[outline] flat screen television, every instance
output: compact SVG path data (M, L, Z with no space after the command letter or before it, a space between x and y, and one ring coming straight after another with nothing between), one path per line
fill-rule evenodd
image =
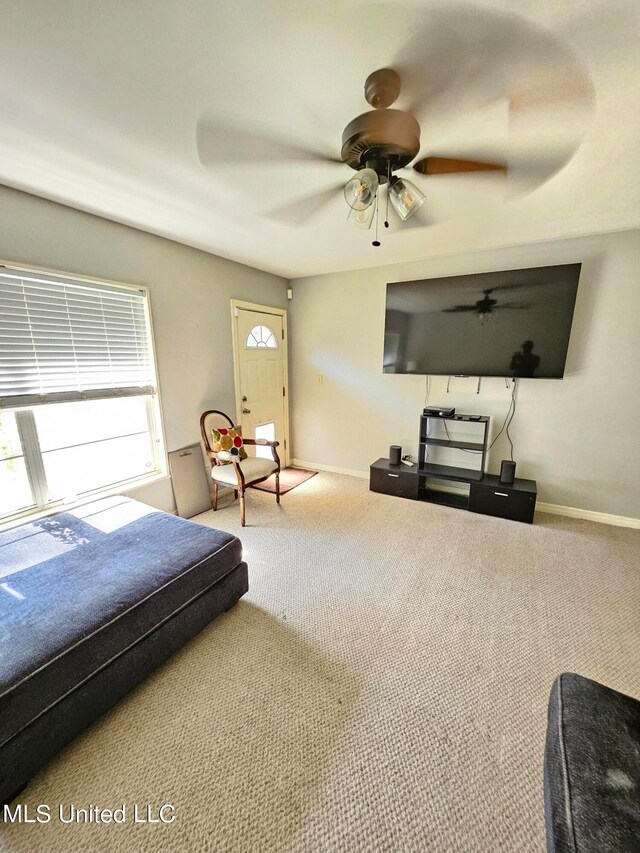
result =
M581 263L569 264L391 283L387 284L383 372L407 374L491 376L529 378L563 378L581 266Z

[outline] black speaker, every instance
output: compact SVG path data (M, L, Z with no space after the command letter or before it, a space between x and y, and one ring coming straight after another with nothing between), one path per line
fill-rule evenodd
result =
M513 485L515 477L516 464L514 461L506 460L502 460L499 479L500 484Z
M401 453L402 449L401 446L393 445L389 447L389 463L392 465L401 465Z

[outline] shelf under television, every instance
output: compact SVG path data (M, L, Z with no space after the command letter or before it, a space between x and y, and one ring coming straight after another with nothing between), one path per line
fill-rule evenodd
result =
M453 466L431 463L427 463L418 469L419 475L443 480L449 480L463 482L478 482L483 479L483 470L462 468Z
M428 445L439 447L446 447L459 449L470 450L481 452L484 450L484 444L481 442L474 442L460 441L453 439L442 439L427 437L429 438L422 438L421 443Z

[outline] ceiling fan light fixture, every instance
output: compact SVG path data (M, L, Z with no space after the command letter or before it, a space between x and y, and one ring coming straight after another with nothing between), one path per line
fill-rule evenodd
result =
M392 177L388 191L390 200L396 212L403 221L406 221L421 207L425 200L425 195L413 184L409 181L400 178Z
M347 222L354 227L366 230L370 230L374 217L376 208L376 204L370 204L367 208L360 210L350 208L347 218Z
M376 196L379 182L377 174L373 169L366 168L357 172L355 176L349 180L344 189L345 200L351 209L358 211L362 211L372 206Z

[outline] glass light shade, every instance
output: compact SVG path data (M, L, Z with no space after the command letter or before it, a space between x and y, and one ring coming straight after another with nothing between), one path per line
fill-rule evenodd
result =
M378 187L378 177L375 170L366 168L357 172L355 176L347 183L344 189L345 198L349 206L355 210L364 210L370 206L375 199Z
M374 219L376 204L371 204L363 210L359 210L352 208L349 211L347 218L347 222L353 226L362 229L369 230Z
M398 178L392 181L388 190L391 203L397 213L403 221L407 220L421 207L425 200L425 195L414 185L411 182Z

